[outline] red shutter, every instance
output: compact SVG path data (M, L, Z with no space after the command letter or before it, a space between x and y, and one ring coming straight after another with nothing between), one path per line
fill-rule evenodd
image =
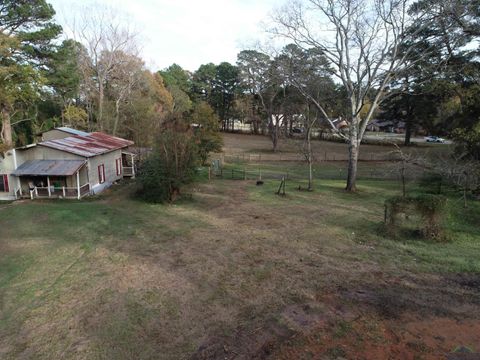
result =
M9 188L8 175L3 175L3 179L5 192L9 192Z

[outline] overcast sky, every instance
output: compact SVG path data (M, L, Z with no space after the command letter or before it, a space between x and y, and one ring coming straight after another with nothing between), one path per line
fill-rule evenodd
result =
M189 70L195 70L202 64L212 62L217 64L223 61L234 63L238 52L265 36L260 22L267 20L270 12L282 2L278 0L137 0L83 0L49 0L57 12L57 21L63 25L85 7L86 4L98 3L113 7L124 13L124 17L141 32L142 42L142 55L148 67L152 70L162 69L172 64L176 63Z

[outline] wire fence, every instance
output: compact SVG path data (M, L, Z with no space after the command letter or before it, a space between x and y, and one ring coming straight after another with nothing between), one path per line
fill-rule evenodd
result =
M309 178L309 173L306 166L302 169L296 169L294 170L280 167L276 169L253 168L248 166L241 168L230 164L226 164L220 168L212 170L213 177L217 178L235 180L280 180L283 178L290 180L300 181L305 181ZM390 180L397 180L400 176L399 171L394 167L365 167L359 166L357 173L357 179ZM312 173L313 179L322 180L339 180L346 179L347 175L347 168L343 166L342 167L318 168L314 169ZM415 171L410 173L408 177L412 180L418 179L424 176L429 171L419 166Z
M227 163L238 162L262 162L285 161L304 161L305 157L301 154L295 153L257 153L241 152L239 153L226 153L222 154L222 161ZM394 161L399 160L399 155L392 152L383 152L381 153L366 153L364 154L360 153L359 157L359 161L369 161L373 162L384 161ZM348 161L348 154L345 152L344 154L336 152L325 152L327 151L317 154L315 158L316 162L325 161Z

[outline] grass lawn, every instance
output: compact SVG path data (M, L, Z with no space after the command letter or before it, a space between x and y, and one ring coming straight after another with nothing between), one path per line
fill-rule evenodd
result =
M197 184L189 190L193 197L173 205L151 205L133 199L131 183L115 186L104 195L83 201L26 201L0 205L0 358L5 359L158 359L245 359L358 358L415 358L438 359L460 345L480 350L480 202L472 202L466 211L453 195L448 202L449 216L444 220L452 241L445 244L412 239L394 240L382 236L383 203L386 197L398 194L398 184L393 181L364 178L360 181L358 194L348 194L343 191L344 181L325 179L318 181L314 193L297 191L298 181L288 182L286 197L274 195L278 180L267 180L263 186L255 186L255 181L214 180Z

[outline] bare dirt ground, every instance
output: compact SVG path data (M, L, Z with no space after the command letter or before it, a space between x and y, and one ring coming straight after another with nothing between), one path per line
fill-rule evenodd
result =
M271 194L270 186L256 187L252 182L219 180L198 185L193 190L193 201L170 206L146 204L130 199L126 188L118 187L99 199L88 202L30 202L7 209L11 215L0 218L0 349L2 359L291 359L444 359L461 345L480 352L480 282L478 273L434 272L414 254L370 234L371 227L362 232L362 224L377 224L382 217L382 200L368 201L379 189L366 187L353 199L333 183L312 194L290 191L285 199Z

